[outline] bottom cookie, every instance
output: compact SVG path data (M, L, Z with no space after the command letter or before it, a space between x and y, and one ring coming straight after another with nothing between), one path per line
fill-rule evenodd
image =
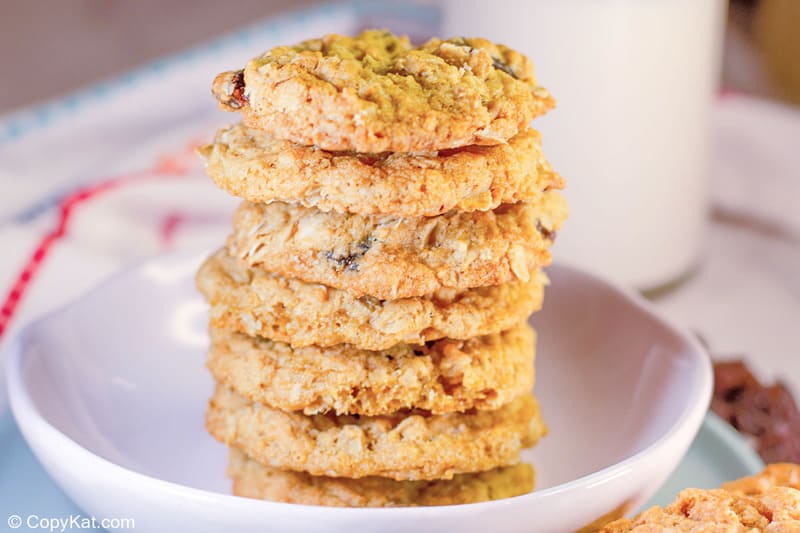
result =
M532 466L522 463L474 474L459 474L448 480L416 481L398 481L377 477L368 477L356 479L315 476L302 472L285 471L264 466L248 457L242 452L232 447L229 459L228 474L233 482L233 493L237 496L296 504L347 507L384 507L448 505L474 503L522 495L533 490L535 474Z

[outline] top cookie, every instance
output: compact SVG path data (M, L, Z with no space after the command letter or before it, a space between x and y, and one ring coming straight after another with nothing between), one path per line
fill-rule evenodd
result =
M242 110L244 124L268 132L276 138L336 151L355 151L364 153L433 151L469 145L502 144L525 128L531 120L554 106L554 101L548 92L537 85L530 60L518 52L479 38L432 39L418 48L413 47L408 39L383 31L369 30L356 37L330 35L291 46L277 47L249 61L244 70L221 73L214 81L212 91L224 110Z

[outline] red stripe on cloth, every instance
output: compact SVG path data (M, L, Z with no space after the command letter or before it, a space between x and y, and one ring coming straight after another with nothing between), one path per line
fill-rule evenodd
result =
M69 222L78 207L102 194L136 182L171 176L175 177L185 175L189 170L183 158L185 151L177 154L160 158L152 170L113 178L106 181L80 189L64 198L58 205L59 215L55 228L42 238L13 283L0 308L0 339L2 339L8 328L11 321L19 307L27 290L53 246L66 235ZM193 152L195 144L192 144L185 152Z
M204 224L224 224L229 219L214 213L193 211L187 212L174 211L168 213L162 218L160 226L160 235L162 244L164 249L168 249L174 244L176 233L184 226L198 226Z
M160 233L163 244L168 247L172 245L175 233L179 226L179 225L183 223L185 218L183 214L179 212L172 212L165 216L161 225Z

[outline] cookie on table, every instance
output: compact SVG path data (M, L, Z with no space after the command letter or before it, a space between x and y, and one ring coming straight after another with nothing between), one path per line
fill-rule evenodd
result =
M460 290L515 281L528 282L533 273L551 262L550 247L567 214L566 204L557 191L549 191L536 202L503 205L493 211L451 212L433 217L404 217L334 213L285 203L259 204L244 201L234 215L234 231L227 241L228 253L251 265L284 276L341 289L356 297L371 296L384 300L424 296L442 289Z
M296 504L348 507L374 507L429 506L463 504L502 499L532 492L534 485L534 470L529 464L523 463L472 474L459 474L448 480L400 481L377 477L367 477L358 479L312 476L304 472L287 471L261 465L235 448L231 448L228 466L228 476L233 480L233 493L238 496Z
M504 144L489 146L470 146L437 152L361 154L349 152L331 152L278 139L265 132L238 124L217 132L214 143L198 149L206 162L207 172L216 184L233 195L257 203L288 202L329 211L364 214L384 214L400 216L434 216L456 208L460 211L491 210L502 204L534 200L545 190L564 188L563 178L552 170L542 153L539 133L531 129L524 130Z
M606 533L654 533L661 532L680 533L684 532L701 533L770 532L778 533L800 532L800 490L784 487L773 487L753 496L738 494L720 489L711 490L689 489L682 491L674 502L664 508L656 506L642 513L633 520L623 519L610 523L599 531Z
M723 484L721 488L728 491L746 495L759 495L774 487L788 487L800 490L800 465L791 463L774 463L766 466L764 470L757 475L745 477Z
M250 267L220 250L207 259L198 272L196 279L198 288L210 304L210 323L212 327L263 337L301 347L315 345L325 347L344 343L368 350L383 350L398 344L420 344L441 338L466 339L507 330L526 320L530 314L541 308L547 277L539 271L527 282L515 282L463 291L445 290L423 297L384 301L369 297L355 298L345 291L271 274L262 269Z
M338 414L382 415L413 407L436 414L473 409L486 410L496 409L532 389L534 378L534 331L526 322L503 332L462 340L443 339L423 345L400 344L381 351L368 351L344 344L325 348L314 346L294 348L284 343L211 328L211 342L207 365L216 381L253 401L284 411L301 411L308 415L330 412Z
M480 38L433 39L415 48L406 37L399 37L385 31L369 30L355 37L331 35L302 42L294 46L279 46L249 61L243 70L222 73L214 80L212 91L223 109L242 112L243 121L247 126L263 130L276 138L333 151L353 151L366 153L434 151L470 145L502 144L526 128L531 120L554 106L552 96L536 82L531 63L523 54Z
M224 444L238 448L250 457L269 467L306 472L313 475L356 478L378 476L398 480L451 479L455 474L483 471L518 463L521 450L534 445L546 432L536 401L528 392L495 411L475 411L435 415L422 411L413 410L372 417L327 414L310 416L282 411L255 403L219 385L210 402L206 417L206 427L210 434Z

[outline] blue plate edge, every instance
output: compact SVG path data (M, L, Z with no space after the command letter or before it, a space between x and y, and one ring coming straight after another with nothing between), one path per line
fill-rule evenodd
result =
M704 418L702 425L689 450L677 468L651 499L638 510L642 510L657 505L665 505L674 500L678 493L685 488L698 488L705 489L717 487L723 483L737 478L756 474L764 468L764 463L755 451L738 431L710 410Z
M761 471L765 466L764 462L752 447L748 444L744 438L736 429L713 412L708 412L704 420L701 431L708 430L728 446L742 459L742 463L747 470L753 475Z

